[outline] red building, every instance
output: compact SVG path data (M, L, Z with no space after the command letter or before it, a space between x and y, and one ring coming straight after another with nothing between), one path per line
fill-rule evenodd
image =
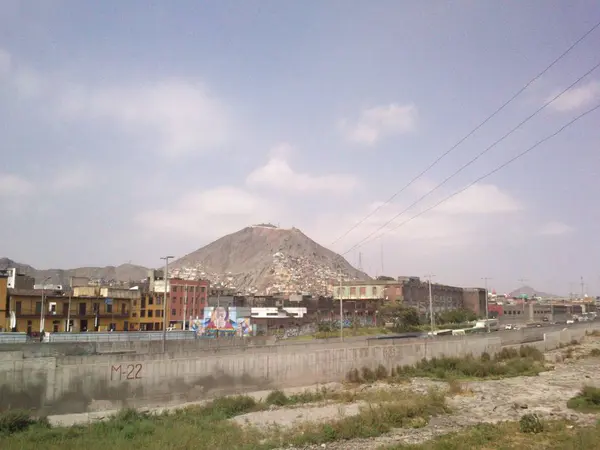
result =
M209 280L195 280L169 279L169 290L168 319L170 326L182 325L185 317L186 327L189 327L190 318L194 319L203 317L204 308L208 303Z

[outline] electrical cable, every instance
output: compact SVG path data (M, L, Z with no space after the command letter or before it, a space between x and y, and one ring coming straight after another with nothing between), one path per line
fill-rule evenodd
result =
M355 224L330 244L333 245L345 237L377 212L384 206L392 201L414 183L440 162L444 158L453 151L482 127L511 103L520 95L532 84L540 78L569 53L581 42L600 26L600 20L578 39L544 69L534 77L521 88L507 101L498 108L490 115L455 144L437 158L424 170L411 180L397 192Z
M388 232L394 231L418 217L456 196L462 193L477 183L490 176L496 173L527 154L545 142L553 138L572 125L576 122L600 108L600 103L594 107L577 116L556 131L540 140L530 147L489 172L481 176L466 186L446 197L440 201L422 211L372 239L372 242ZM369 241L359 244L362 245ZM346 253L342 253L344 256Z
M427 197L475 162L481 157L519 129L546 108L558 99L577 84L593 72L600 67L600 61L584 74L550 100L545 103L539 108L493 143L446 178L440 183L399 213L394 216L382 225L376 230L372 232L348 250L345 254L357 248L370 239L374 235L394 221L414 206L419 203Z

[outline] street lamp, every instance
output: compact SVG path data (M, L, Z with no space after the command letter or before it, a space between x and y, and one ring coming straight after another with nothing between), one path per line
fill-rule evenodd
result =
M40 323L40 335L43 333L44 329L44 305L45 285L46 281L50 280L52 277L50 276L45 278L42 282L42 289L41 302Z
M166 341L167 307L167 301L168 279L168 265L169 259L173 259L175 256L167 256L159 258L165 260L164 284L163 310L163 331L162 348L163 354L165 351Z

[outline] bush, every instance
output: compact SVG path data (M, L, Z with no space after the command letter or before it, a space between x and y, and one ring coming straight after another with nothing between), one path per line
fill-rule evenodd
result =
M376 369L375 371L375 375L376 379L381 380L388 378L388 371L386 367L380 364Z
M269 405L283 406L289 403L289 399L285 394L285 393L279 390L275 390L275 391L270 392L266 399L265 398L265 403Z
M5 434L11 434L22 431L39 422L47 423L46 419L39 420L32 417L27 411L19 410L9 410L0 414L0 433Z
M600 349L596 348L595 348L590 351L590 356L595 357L600 357Z
M362 373L362 379L367 382L372 382L376 380L376 376L374 372L369 368L367 367L363 367L361 371Z
M353 383L360 383L362 380L359 372L358 369L354 368L349 371L346 377L348 382Z
M520 431L524 433L532 433L536 434L544 431L544 427L542 422L539 417L535 414L526 414L521 417L519 423Z
M584 386L578 395L567 402L567 407L576 410L583 412L598 412L600 409L600 389L592 386Z
M201 409L205 414L214 416L218 419L222 418L227 419L253 411L258 407L257 403L252 397L240 395L240 396L223 397L216 399L209 403Z

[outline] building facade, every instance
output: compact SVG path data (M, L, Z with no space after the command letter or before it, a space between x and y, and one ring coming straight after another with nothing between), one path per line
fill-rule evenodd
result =
M159 331L163 330L164 316L163 301L164 294L151 292L146 292L141 294L140 299L132 301L132 310L131 315L130 330L135 331Z
M167 306L168 312L168 320L170 325L179 328L183 327L184 319L188 327L191 319L198 319L202 317L204 313L204 309L208 303L208 296L209 282L206 280L186 280L173 278L169 280L169 301Z
M77 292L77 294L52 291L14 289L9 291L9 309L15 313L16 331L37 334L43 330L49 332L64 332L68 331L77 332L100 331L129 331L131 307L133 301L139 299L139 292L131 291L127 289L103 288L96 287L93 292Z
M10 311L8 299L8 278L5 274L0 274L0 331L10 331Z

